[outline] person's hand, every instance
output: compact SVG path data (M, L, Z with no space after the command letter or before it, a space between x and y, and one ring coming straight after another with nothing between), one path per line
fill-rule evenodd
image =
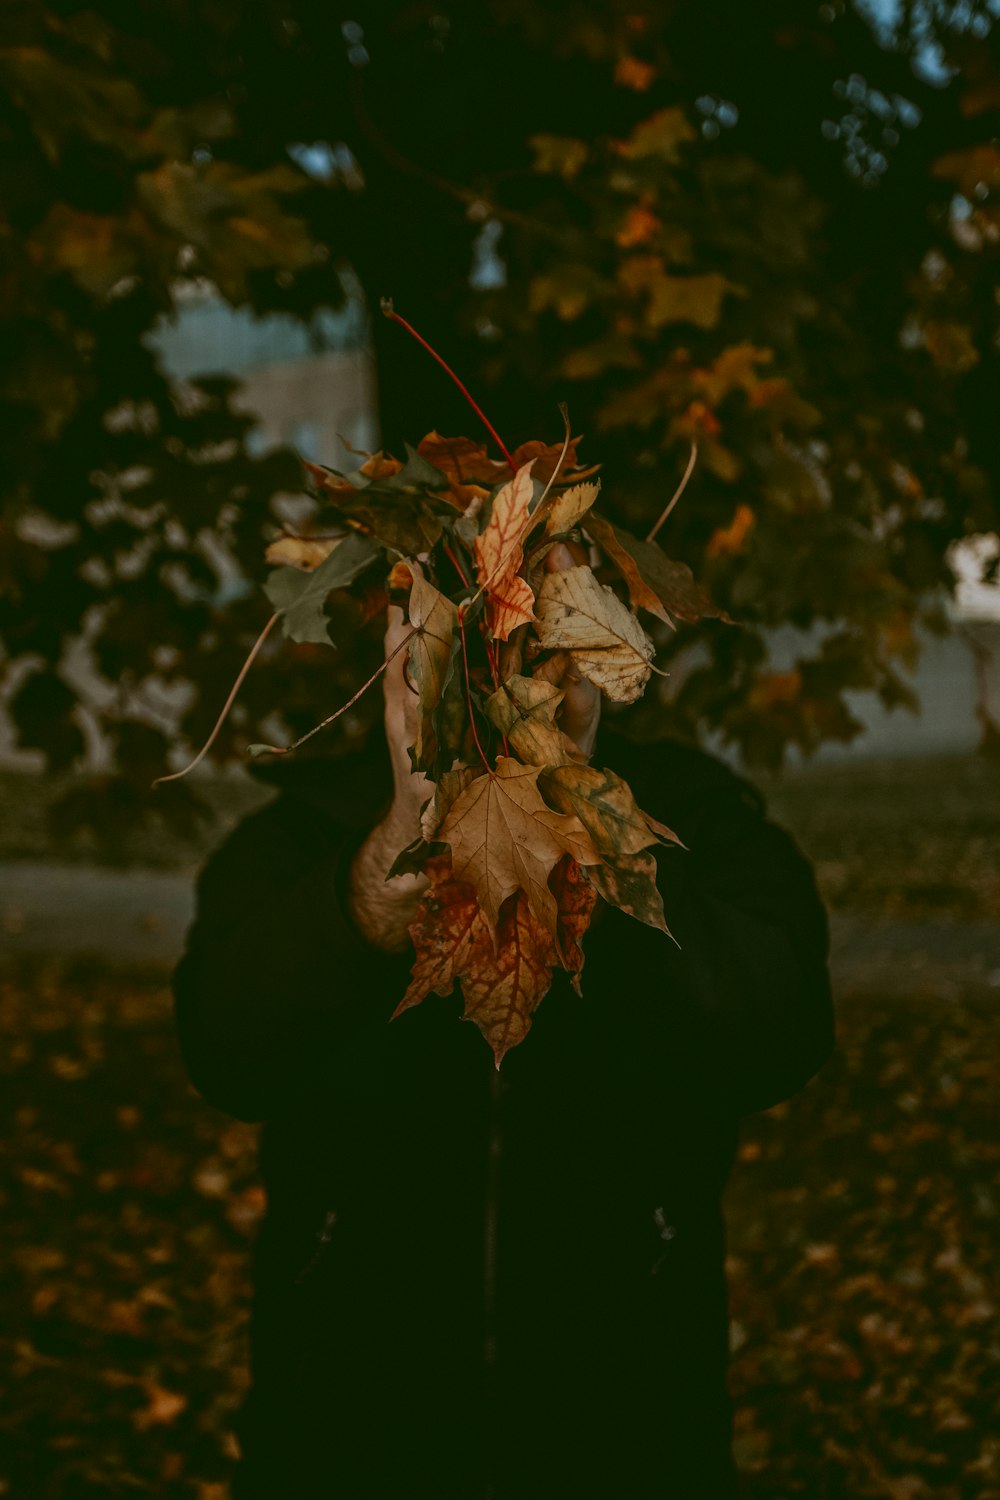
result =
M559 727L575 744L584 758L588 760L593 751L600 719L601 699L600 690L576 671L569 653L560 652L550 659L545 676L565 692L558 718ZM544 564L546 571L554 572L586 563L586 555L582 547L572 544L557 543L547 552Z
M394 811L400 823L413 828L413 838L419 830L420 809L433 793L433 787L424 774L413 772L409 751L415 740L418 726L419 698L407 680L406 665L409 653L407 647L397 650L412 632L399 605L389 604L385 644L386 657L397 651L383 674L385 732L394 778Z

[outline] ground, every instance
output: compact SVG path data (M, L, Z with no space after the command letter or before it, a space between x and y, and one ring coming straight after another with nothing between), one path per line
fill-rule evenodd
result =
M996 926L1000 813L995 766L973 760L881 770L812 772L769 790L773 804L816 859L823 889L837 912L841 955L840 1054L795 1101L747 1120L728 1200L736 1449L747 1499L1000 1500L1000 1316L992 1283L1000 1206L1000 1044L994 1017L1000 989ZM232 1443L228 1419L246 1384L247 1254L264 1205L254 1168L255 1132L204 1105L186 1084L174 1041L163 973L22 955L4 963L0 996L0 1330L0 1493L16 1500L80 1500L138 1495L224 1500Z

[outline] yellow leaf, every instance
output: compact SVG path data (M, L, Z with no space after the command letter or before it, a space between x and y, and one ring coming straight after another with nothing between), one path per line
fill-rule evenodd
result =
M672 164L679 160L681 146L696 139L697 133L680 107L673 106L656 113L636 127L627 141L620 144L618 148L620 154L631 159L657 155Z
M269 564L293 566L305 572L312 572L325 560L344 538L313 538L289 535L283 535L268 545L264 558Z
M738 554L744 550L747 538L755 523L755 514L752 508L742 501L737 507L729 526L714 531L706 547L706 557L713 560L721 556Z
M599 583L589 567L577 567L546 574L536 601L538 638L546 649L569 649L579 670L612 701L631 702L639 697L650 675L653 645L636 619L611 589Z
M558 496L552 506L546 519L545 534L551 536L566 532L575 527L591 508L598 496L599 486L594 484L582 484L571 487Z

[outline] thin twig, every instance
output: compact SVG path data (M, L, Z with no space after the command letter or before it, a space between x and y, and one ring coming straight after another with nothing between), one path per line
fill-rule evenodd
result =
M491 423L463 383L442 357L417 331L411 324L395 312L390 299L382 298L382 310L386 317L402 326L435 360L451 378L493 438L511 469L515 467L511 454Z
M152 784L153 788L183 778L199 764L210 750L221 730L242 684L250 668L281 615L276 612L270 618L251 649L236 679L215 725L205 744L191 763L180 772L157 778Z
M692 440L691 451L687 466L679 485L672 498L646 537L646 542L653 542L684 492L694 470L698 454L698 447L696 442Z
M420 631L415 626L394 648L371 676L351 698L335 712L287 747L264 745L258 747L258 753L266 752L276 755L285 755L293 752L318 733L330 725L356 703L386 669L394 658Z

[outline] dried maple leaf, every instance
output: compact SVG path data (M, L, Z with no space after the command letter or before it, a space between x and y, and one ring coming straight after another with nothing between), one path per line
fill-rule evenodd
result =
M546 574L536 601L537 634L544 648L568 649L581 673L613 701L632 702L640 696L651 671L653 646L638 622L611 589L599 583L588 566L580 566Z
M524 1040L530 1027L533 1013L550 988L553 969L558 959L552 937L535 914L526 895L520 891L504 904L500 919L496 953L490 944L475 946L461 981L466 1017L476 1024L491 1047L498 1068L507 1051Z
M413 749L415 767L424 770L431 769L438 748L436 712L441 701L451 662L454 634L458 627L458 613L455 605L428 582L418 564L412 562L409 566L413 579L409 597L408 613L410 624L418 630L410 643L408 655L411 678L418 692L420 709Z
M555 716L564 696L563 691L552 683L539 678L527 677L515 674L505 680L498 691L486 700L484 707L488 718L507 739L520 759L528 764L541 767L559 765L564 761L579 754L572 742L557 726Z
M451 994L455 981L470 963L474 947L478 945L493 954L493 939L472 885L454 878L448 854L433 857L424 868L430 883L419 905L416 917L409 929L416 953L410 984L393 1014L393 1019L421 1001L432 991L444 997Z
M586 532L602 549L618 568L626 583L632 603L651 612L669 624L676 618L692 623L705 618L719 618L730 624L729 616L713 604L685 564L672 561L656 543L644 541L591 510L585 522Z
M495 770L473 781L452 805L439 830L438 837L450 845L455 878L473 885L491 931L495 935L502 903L519 889L525 892L534 913L554 936L556 931L556 904L548 886L548 875L562 854L569 854L584 866L600 861L588 832L576 817L556 812L545 804L537 785L540 769L500 756Z
M432 430L418 444L417 451L445 476L454 488L474 484L492 487L509 473L508 465L504 461L490 459L485 446L467 438L447 438Z
M488 594L491 626L494 639L505 641L518 626L532 622L534 596L530 586L518 573L523 561L523 540L528 528L530 506L533 495L532 462L519 468L514 478L502 487L494 498L487 526L474 540L478 581Z
M589 511L595 502L599 491L599 486L594 484L577 484L557 496L552 505L546 518L545 532L546 536L552 536L567 532L577 525Z

